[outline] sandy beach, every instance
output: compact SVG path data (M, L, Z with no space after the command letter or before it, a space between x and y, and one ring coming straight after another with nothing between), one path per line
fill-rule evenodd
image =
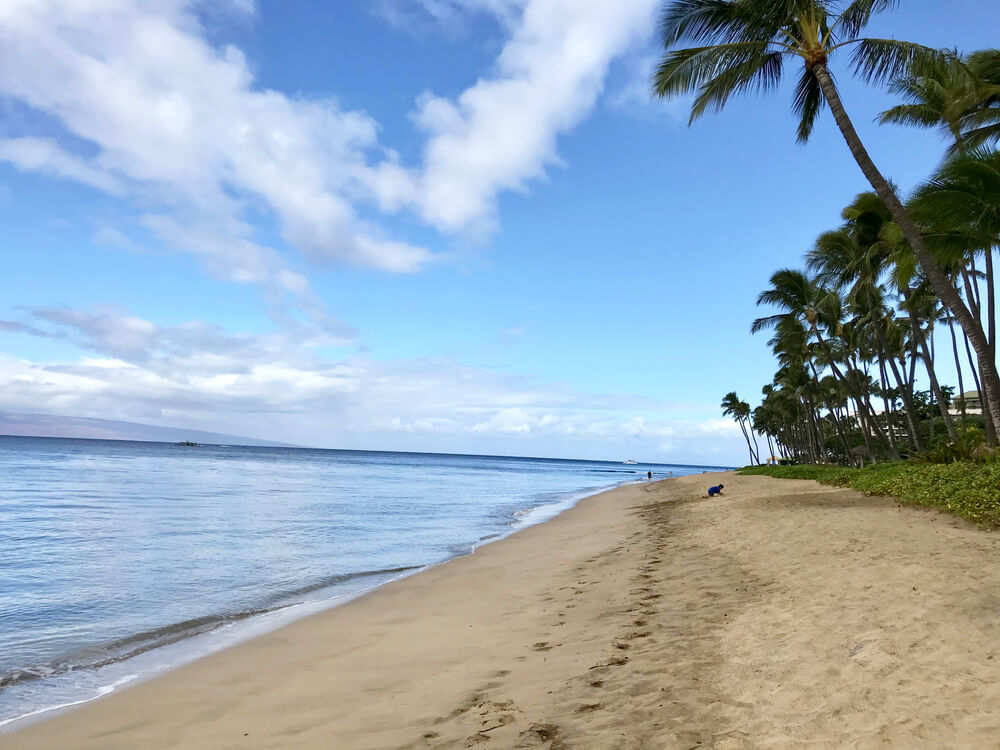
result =
M626 487L585 500L562 516L338 607L86 706L0 737L4 750L296 748L596 748L979 748L1000 746L1000 570L995 563L1000 538L947 516L808 482L728 475L695 476ZM705 488L722 477L727 495L705 500Z

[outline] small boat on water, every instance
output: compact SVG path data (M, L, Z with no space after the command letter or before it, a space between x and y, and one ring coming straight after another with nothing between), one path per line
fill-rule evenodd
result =
M184 447L201 447L201 445L195 442L187 441L183 441L176 443L177 446Z
M628 465L637 465L638 462L632 459L628 459L628 460L623 461L623 464Z

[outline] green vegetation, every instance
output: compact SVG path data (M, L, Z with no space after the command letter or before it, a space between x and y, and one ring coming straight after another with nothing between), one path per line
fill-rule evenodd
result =
M908 462L880 464L863 469L834 466L805 465L772 467L760 466L743 468L739 473L746 475L764 475L779 478L816 480L826 484L851 488L869 495L891 496L903 503L937 508L989 528L1000 528L1000 462L981 464L962 462L939 464Z
M842 212L842 224L819 235L811 248L804 248L804 268L777 269L757 301L772 312L752 322L752 332L771 331L769 343L780 366L755 409L731 391L721 407L741 425L753 463L760 463L757 434L765 436L772 454L797 463L832 463L855 467L919 456L907 469L877 468L877 472L933 472L919 465L967 459L993 461L1000 431L1000 377L996 363L995 255L1000 240L1000 49L963 54L955 50L935 50L912 42L861 37L873 15L899 4L893 0L668 0L660 21L665 52L654 75L653 92L663 98L694 94L692 121L738 94L776 91L783 74L794 66L798 79L793 100L800 142L806 142L823 107L828 106L851 154L874 192L861 192ZM937 129L946 139L943 163L926 165L930 177L909 196L902 195L874 164L843 104L833 77L834 62L849 50L852 72L870 84L887 84L892 97L879 123ZM938 379L935 344L946 330L957 372L958 392ZM975 388L976 397L965 400L966 384ZM926 379L927 390L916 390L917 378Z

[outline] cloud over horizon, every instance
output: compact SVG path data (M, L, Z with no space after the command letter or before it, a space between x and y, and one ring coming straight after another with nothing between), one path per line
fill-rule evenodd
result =
M62 307L29 311L29 322L0 321L0 329L57 339L89 353L74 360L39 363L0 355L0 409L18 412L37 411L203 429L326 447L459 450L472 444L530 451L531 439L540 438L562 455L595 456L645 445L680 456L713 455L724 461L737 446L738 433L733 422L711 418L674 419L667 415L685 412L684 405L663 403L637 395L585 393L566 385L464 365L446 358L381 361L357 354L333 361L313 350L331 344L302 331L279 331L268 334L233 334L198 322L165 328L122 311L80 311Z

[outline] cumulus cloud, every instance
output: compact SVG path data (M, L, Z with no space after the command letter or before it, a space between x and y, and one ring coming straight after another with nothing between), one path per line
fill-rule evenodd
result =
M543 177L547 166L560 163L556 148L556 137L576 126L591 109L601 91L610 61L638 36L648 31L657 0L527 0L491 75L481 78L454 101L427 93L422 98L413 119L429 136L414 202L423 218L446 232L487 225L494 220L496 196L503 190L524 190L530 181Z
M264 205L275 217L286 240L314 260L333 260L400 272L416 271L431 258L428 250L386 238L357 218L350 193L368 190L368 150L377 148L377 124L364 113L342 111L333 100L302 100L257 87L243 52L229 45L218 49L208 43L197 12L203 4L181 0L105 0L83 3L66 0L10 0L0 5L0 92L56 119L65 130L65 144L30 136L0 140L0 158L22 169L61 177L160 208L146 217L146 224L167 243L203 257L212 271L226 280L274 285L286 291L299 292L303 280L289 276L278 253L252 241L250 227L243 218L249 207ZM254 5L246 0L230 0L230 11L250 13Z
M429 250L390 236L358 215L358 202L366 202L387 213L409 208L446 233L481 229L494 223L496 197L504 190L523 190L559 160L555 141L592 110L611 60L649 27L655 0L422 0L414 5L437 21L468 12L488 13L499 19L508 37L493 69L453 100L427 93L419 97L412 119L427 138L422 163L408 167L378 141L378 124L364 112L343 110L334 99L305 99L258 87L244 54L234 46L212 46L200 21L202 11L253 13L253 2L232 0L222 5L193 0L101 0L83 3L66 0L9 0L0 6L0 92L56 120L64 130L59 139L27 135L0 140L0 159L23 169L71 180L136 201L146 207L143 222L166 243L201 257L212 272L229 281L265 284L296 295L304 284L278 252L255 241L247 213L262 206L275 218L285 240L314 262L330 260L396 272L417 272L435 257Z

